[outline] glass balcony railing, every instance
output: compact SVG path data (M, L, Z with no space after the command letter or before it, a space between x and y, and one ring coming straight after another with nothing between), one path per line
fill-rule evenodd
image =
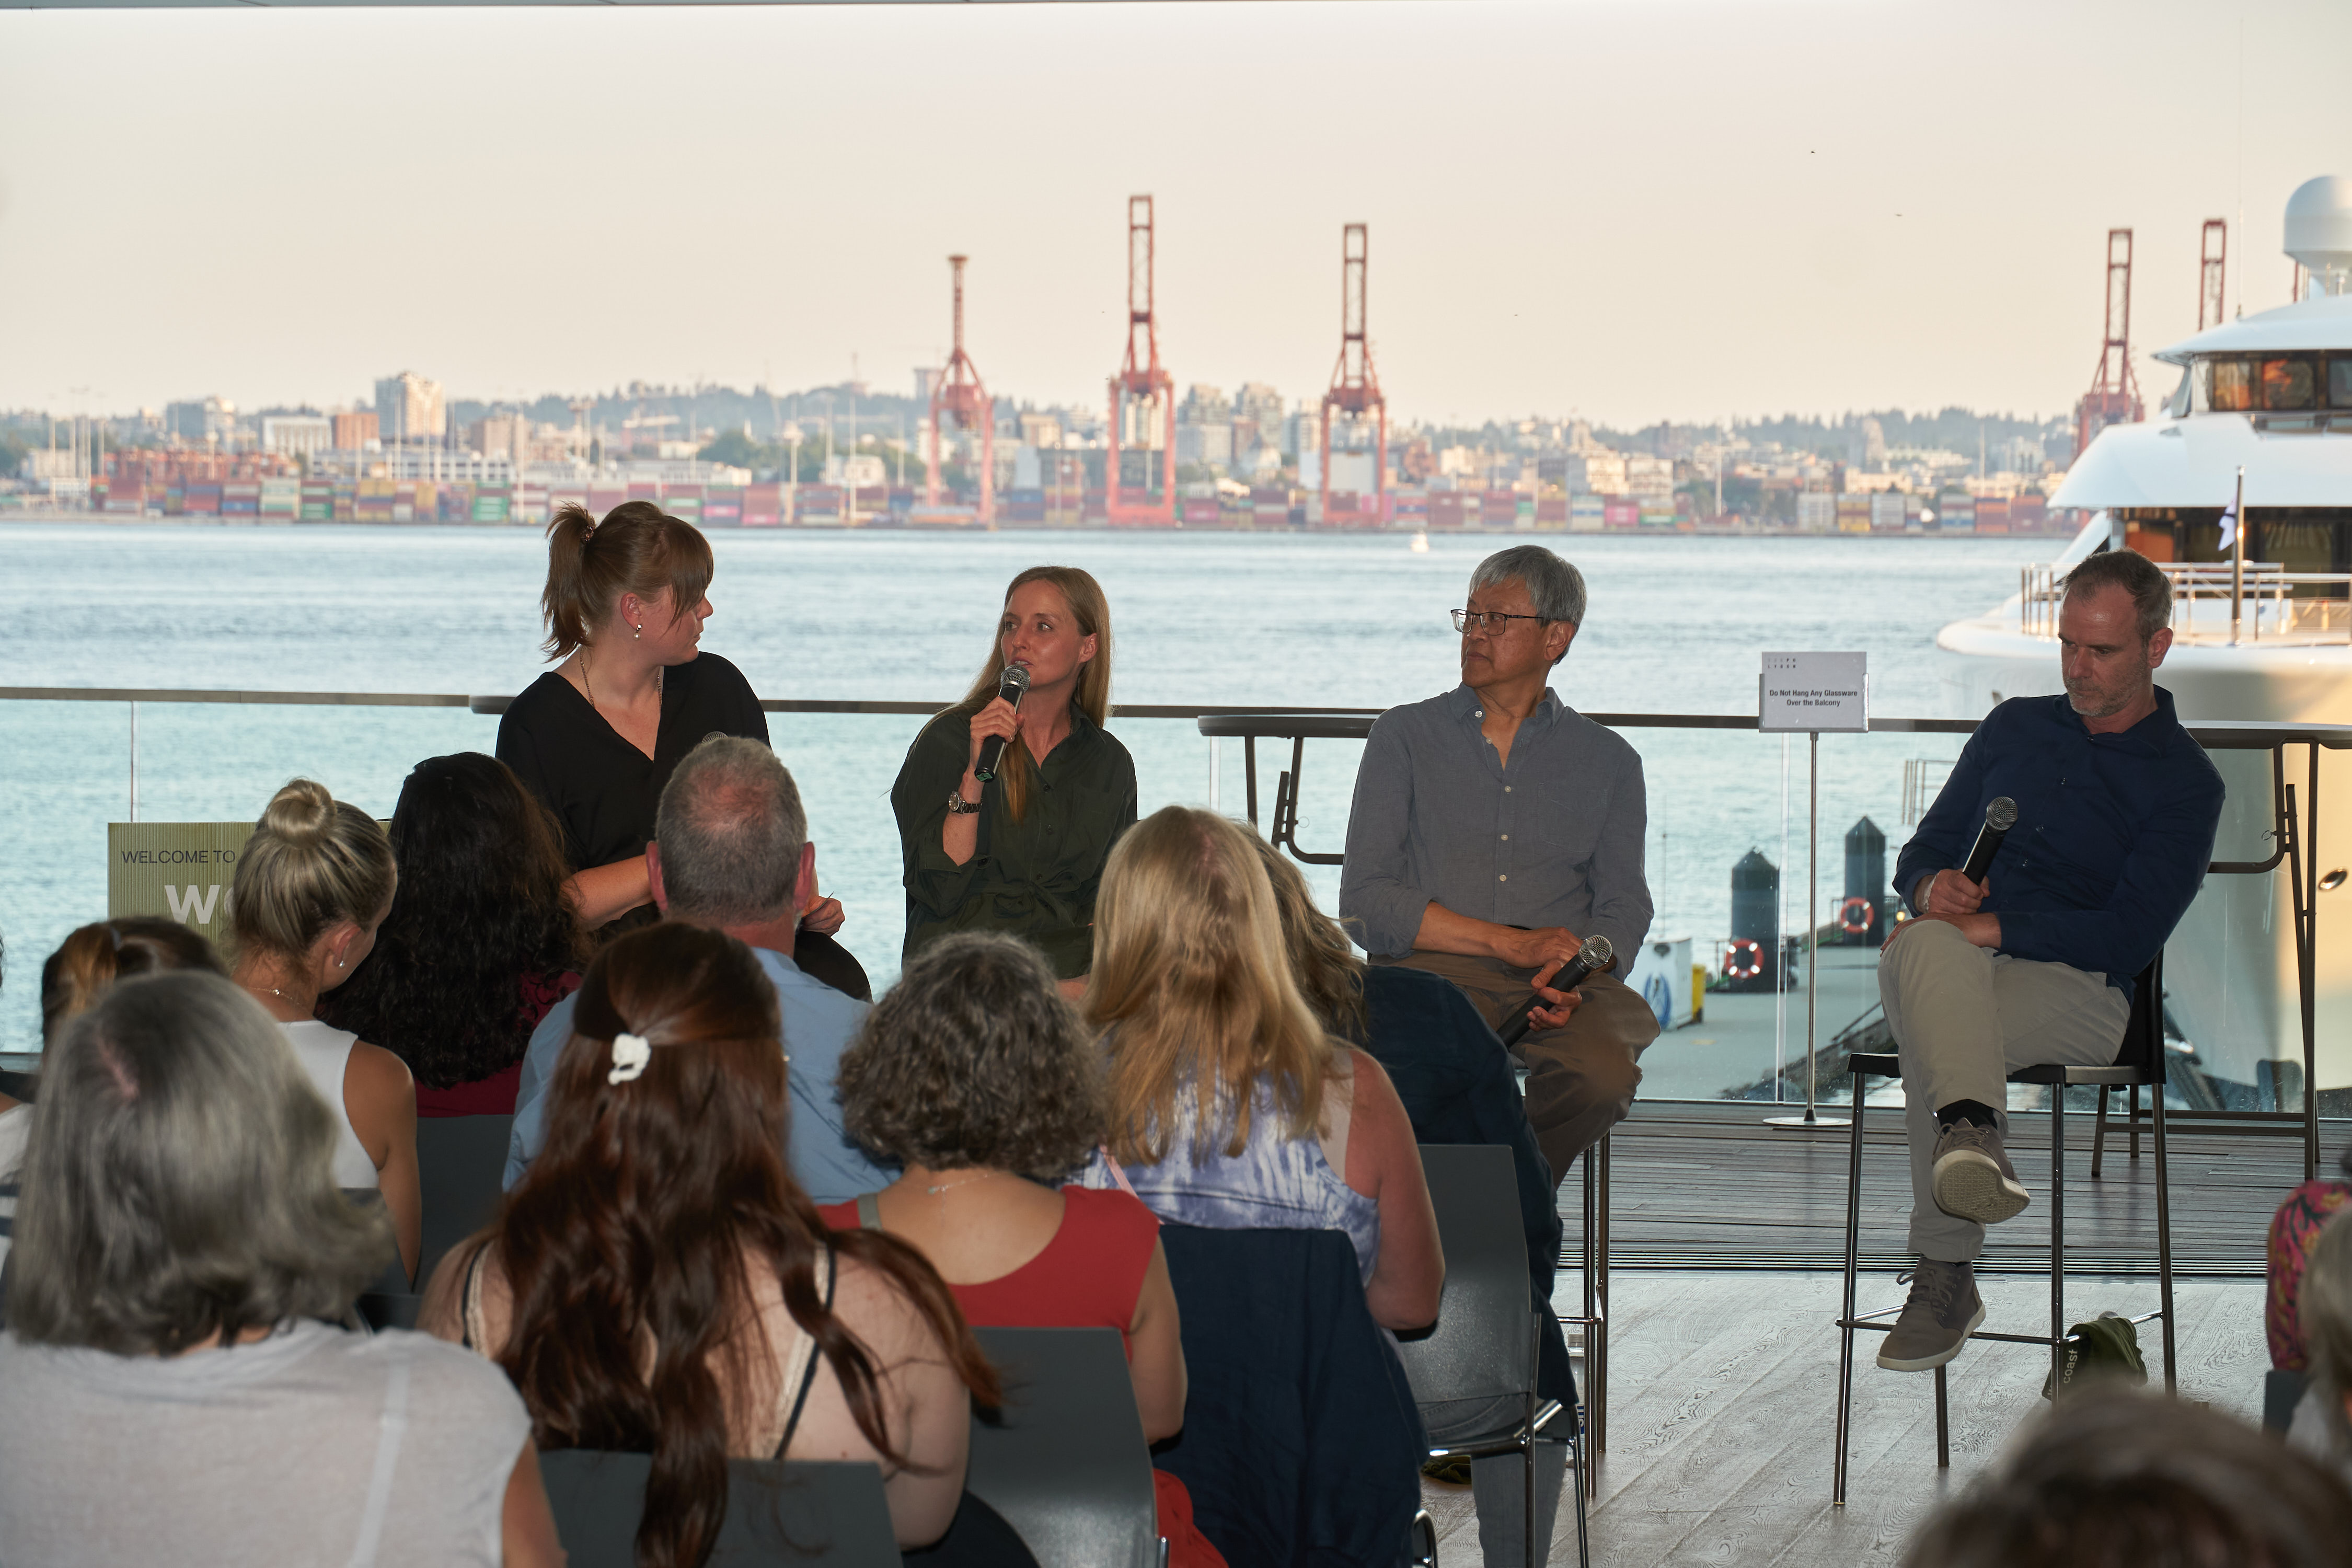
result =
M1629 977L1667 1022L1643 1059L1645 1099L1803 1100L1809 1055L1822 1103L1843 1100L1843 1056L1877 1025L1877 948L1895 912L1888 879L1899 853L1973 725L1964 721L1879 719L1867 734L1824 735L1818 751L1818 838L1810 837L1811 792L1804 737L1760 733L1739 715L1601 715L1642 752L1648 792L1647 871L1656 914ZM364 808L388 816L409 767L431 754L494 749L500 699L448 694L286 693L0 689L0 737L13 763L0 777L0 812L19 826L16 852L0 859L0 930L12 961L0 996L0 1058L37 1049L37 963L68 931L110 910L109 824L247 823L288 777L312 776ZM2315 1080L2326 1110L2352 1081L2351 1032L2352 926L2304 917L2334 891L2307 818L2317 772L2280 749L2352 745L2352 729L2284 726L2194 726L2224 767L2232 795L2211 875L2168 952L2168 1016L2176 1035L2172 1103L2185 1109L2305 1110ZM1287 837L1326 908L1336 908L1340 853L1368 710L1256 710L1176 705L1121 709L1111 727L1135 756L1143 813L1171 803L1205 804ZM768 701L772 736L803 793L823 887L848 909L842 938L880 984L896 973L904 926L898 846L887 795L906 750L934 703ZM2305 969L2316 1052L2305 1067Z

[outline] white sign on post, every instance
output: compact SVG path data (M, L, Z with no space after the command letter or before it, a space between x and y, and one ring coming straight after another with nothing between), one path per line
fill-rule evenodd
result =
M1759 680L1759 731L1787 732L1867 731L1865 652L1764 652Z

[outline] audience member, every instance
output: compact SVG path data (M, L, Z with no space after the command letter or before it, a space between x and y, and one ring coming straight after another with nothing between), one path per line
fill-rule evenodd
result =
M2004 1457L1915 1531L1904 1560L1906 1568L2340 1568L2352 1538L2352 1495L2336 1477L2238 1419L2169 1396L2114 1388L2095 1390L2063 1401L2032 1423Z
M1095 1188L1126 1183L1163 1219L1212 1228L1336 1229L1352 1241L1373 1319L1394 1331L1433 1322L1444 1274L1435 1222L1408 1118L1378 1062L1330 1037L1301 994L1286 961L1272 889L1245 829L1212 812L1171 805L1129 829L1109 856L1097 908L1097 963L1083 1005L1087 1021L1104 1032L1109 1058L1108 1158L1099 1154L1081 1179Z
M2295 1325L2299 1348L2307 1354L2312 1381L2294 1412L2288 1434L2289 1443L2352 1480L2352 1226L2340 1215L2325 1225L2309 1251L2300 1279Z
M394 899L397 878L390 842L373 817L313 782L297 778L275 795L236 862L230 894L234 976L278 1022L321 1098L341 1114L333 1171L345 1189L378 1189L392 1216L402 1266L414 1275L421 1246L421 1207L415 1143L416 1103L411 1072L397 1056L316 1017L320 997L343 983L367 958Z
M837 1062L867 1012L868 1005L806 974L793 957L798 914L815 886L815 859L800 796L791 775L766 744L739 737L709 737L680 761L661 795L656 839L645 847L655 902L672 921L724 931L749 945L775 990L789 1048L793 1173L803 1188L819 1201L836 1201L877 1187L891 1178L853 1145L843 1130L833 1086ZM567 1042L574 1033L572 997L555 1005L534 1032L522 1068L504 1184L513 1188L551 1135L549 1090Z
M1480 562L1454 618L1462 682L1447 694L1387 710L1371 728L1353 792L1339 904L1347 929L1377 962L1422 968L1460 985L1491 1026L1534 998L1530 1030L1513 1049L1528 1063L1527 1111L1555 1179L1630 1111L1641 1077L1637 1058L1660 1032L1655 1012L1612 971L1632 963L1654 913L1644 870L1645 785L1641 757L1624 738L1567 706L1549 680L1568 655L1587 611L1586 582L1572 564L1538 544L1507 548ZM1547 983L1595 933L1608 936L1619 956L1570 994Z
M1118 836L1135 821L1137 795L1133 760L1108 731L1113 640L1107 600L1095 578L1077 568L1042 566L1023 571L1010 584L988 658L965 700L930 721L913 742L892 789L907 887L906 959L950 931L1002 931L1035 942L1066 984L1086 975L1092 963L1094 909L1106 857ZM1024 668L1031 681L1017 709L998 694L1007 668ZM992 786L980 775L982 746L992 737L1003 745Z
M56 1043L65 1025L91 1006L112 983L141 974L173 970L200 970L226 977L228 971L208 940L184 922L158 917L123 916L85 925L70 932L43 964L41 974L42 1039L45 1047Z
M1289 963L1301 992L1328 1031L1366 1048L1390 1076L1419 1143L1493 1143L1511 1150L1529 1260L1532 1310L1540 1340L1538 1394L1573 1411L1576 1396L1568 1349L1550 1303L1563 1230L1554 1199L1554 1183L1526 1115L1508 1052L1462 991L1435 974L1402 965L1364 965L1339 925L1321 910L1297 866L1255 833L1246 835L1269 879ZM1498 1565L1525 1562L1525 1468L1518 1456L1507 1453L1469 1462L1486 1562ZM1503 1401L1423 1404L1420 1413L1432 1440L1480 1437L1515 1418ZM1538 1529L1548 1542L1555 1522L1568 1452L1565 1436L1538 1447Z
M207 940L182 922L152 917L121 917L84 926L71 932L45 963L41 975L42 1038L45 1047L55 1043L68 1022L88 1009L118 979L167 970L197 969L226 976L226 971ZM31 1105L0 1092L0 1262L9 1250L19 1171L34 1116Z
M498 1361L522 1394L542 1447L651 1452L652 1468L637 1542L640 1563L700 1563L726 1511L727 1457L873 1461L881 1465L898 1542L919 1546L944 1531L962 1490L972 1392L995 1400L995 1383L940 1277L913 1247L877 1232L830 1235L787 1166L788 1094L776 985L751 948L722 933L671 921L614 940L595 960L574 999L576 1036L557 1067L546 1149L491 1226L445 1258L427 1294L426 1324Z
M2298 1295L2312 1248L2323 1229L2352 1201L2352 1145L2348 1145L2338 1160L2339 1175L2305 1182L2295 1188L2276 1211L2269 1230L2267 1248L2268 1297L2265 1331L2273 1368L2303 1373L2309 1367L2308 1343L2298 1321Z
M842 1059L839 1089L847 1129L860 1143L903 1168L900 1178L878 1193L820 1210L831 1226L880 1228L914 1245L939 1270L973 1326L1116 1328L1127 1351L1145 1441L1157 1443L1182 1428L1186 1385L1179 1313L1154 1215L1129 1194L1055 1184L1088 1160L1105 1124L1101 1059L1042 955L1023 941L999 933L968 932L944 938L910 962ZM1178 1565L1222 1563L1192 1526L1189 1500L1176 1478L1157 1470L1161 1529Z
M388 833L400 874L392 905L369 959L320 1002L320 1017L400 1056L415 1079L419 1116L511 1115L522 1058L532 1030L576 984L586 960L581 931L568 900L560 825L505 764L479 752L427 759L414 769L402 787Z
M267 1015L225 979L194 972L130 979L66 1027L48 1055L26 1171L6 1332L0 1335L0 1560L16 1565L172 1562L277 1565L359 1562L532 1565L562 1563L523 1405L503 1378L474 1359L417 1333L358 1333L332 1326L377 1273L390 1239L381 1208L354 1205L336 1190L335 1154L344 1130Z

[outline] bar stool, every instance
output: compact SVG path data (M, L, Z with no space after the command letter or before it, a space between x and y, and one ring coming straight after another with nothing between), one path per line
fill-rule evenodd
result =
M1597 1475L1590 1459L1606 1449L1607 1350L1610 1245L1611 1136L1605 1134L1582 1155L1582 1314L1559 1316L1559 1323L1581 1327L1583 1370L1579 1387L1580 1400L1576 1438L1580 1447L1578 1468L1588 1498L1597 1498Z
M1975 1331L1969 1339L2042 1345L2050 1351L2054 1389L2062 1371L2066 1332L2063 1267L2064 1092L2068 1086L2149 1087L2157 1200L2159 1310L2130 1319L2136 1324L2161 1318L2163 1359L2167 1391L2177 1388L2174 1366L2175 1334L2170 1255L2161 988L2161 952L2137 978L2134 1003L2116 1061L2113 1066L2031 1066L2008 1075L2007 1082L2047 1086L2051 1093L2051 1330L2047 1336ZM1862 1315L1856 1312L1860 1198L1867 1077L1901 1077L1898 1054L1856 1052L1848 1057L1853 1087L1843 1305L1833 1490L1833 1506L1845 1504L1855 1331L1891 1331L1900 1306ZM1948 1468L1948 1367L1934 1370L1938 1468Z

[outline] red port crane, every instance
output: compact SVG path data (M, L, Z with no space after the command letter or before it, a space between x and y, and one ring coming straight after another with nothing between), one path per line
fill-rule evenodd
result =
M933 386L929 404L926 480L926 506L940 505L940 472L942 444L941 413L952 417L961 430L981 432L981 454L977 521L983 524L993 522L993 404L964 347L964 269L969 258L954 254L949 258L952 272L953 307L953 349L946 368Z
M1370 354L1367 327L1368 227L1362 223L1344 225L1342 276L1342 344L1330 386L1321 402L1318 444L1318 509L1325 527L1341 522L1332 512L1330 493L1333 450L1330 437L1333 411L1338 409L1360 437L1360 425L1368 416L1377 418L1372 506L1367 513L1359 501L1347 521L1361 526L1381 527L1388 521L1385 489L1387 424L1385 403Z
M2200 238L2200 273L2198 331L2223 324L2227 224L2222 218L2204 220Z
M2142 421L2145 412L2130 361L2129 327L2133 233L2129 227L2108 230L2105 293L2105 335L2100 361L2092 386L2077 405L2077 458L2107 425Z
M1154 306L1154 198L1146 195L1130 196L1129 210L1129 334L1123 367L1109 380L1109 412L1106 477L1107 521L1112 525L1175 525L1174 445L1175 406L1172 378L1160 362ZM1120 446L1131 413L1146 459L1142 499L1131 505L1124 500ZM1150 457L1154 424L1160 426L1160 487L1157 501L1150 500Z

